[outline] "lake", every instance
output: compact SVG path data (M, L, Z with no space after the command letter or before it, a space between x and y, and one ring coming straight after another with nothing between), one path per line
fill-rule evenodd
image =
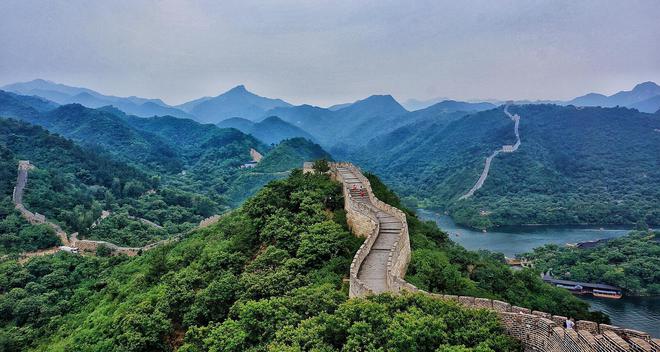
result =
M470 250L486 249L494 252L500 252L509 257L526 252L530 252L533 248L548 244L556 244L561 245L605 238L619 237L628 233L631 229L623 228L574 227L556 226L530 226L499 228L494 231L484 232L463 227L457 224L447 215L418 208L417 213L421 219L435 221L442 230L448 233L450 238L464 247ZM595 298L591 296L578 296L590 304L593 310L599 310L608 314L615 325L648 332L655 337L660 337L660 297L624 297L618 300Z

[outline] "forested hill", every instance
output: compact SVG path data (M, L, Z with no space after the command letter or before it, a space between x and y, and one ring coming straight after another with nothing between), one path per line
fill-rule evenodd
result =
M40 225L29 225L18 213L11 202L12 191L15 186L18 160L30 160L35 169L29 172L28 183L23 201L28 209L44 214L52 221L60 224L68 231L81 231L84 235L90 226L100 215L102 209L131 212L135 215L148 216L137 213L141 207L151 205L145 201L138 202L137 198L146 190L158 186L150 176L132 167L92 150L86 150L63 138L49 133L40 127L13 120L0 119L0 212L2 216L0 222L0 254L30 251L59 244L51 229ZM134 228L135 236L145 235L139 229ZM187 215L194 216L192 212Z
M33 259L24 266L9 260L0 264L0 350L21 351L40 350L113 351L324 351L407 350L414 345L429 351L520 351L518 343L506 335L494 312L463 308L455 302L433 299L424 295L382 295L349 300L345 281L352 258L362 241L348 233L340 185L324 174L304 174L298 169L286 179L272 182L238 209L224 216L218 224L196 231L180 241L159 247L132 258L80 256L65 253ZM409 276L418 287L434 292L496 298L533 309L592 319L586 305L565 291L542 283L536 273L528 269L516 272L509 270L501 259L489 254L469 252L451 242L434 224L420 222L410 211L408 215L413 253ZM370 176L379 197L396 205L397 199L375 177Z
M660 295L660 243L660 231L632 231L625 236L608 240L589 248L584 248L567 247L551 244L536 248L532 252L522 255L528 259L533 260L535 267L542 272L547 272L551 270L554 276L562 279L586 282L601 282L623 288L627 294L655 296Z
M111 107L91 109L75 104L42 108L47 102L41 99L0 92L0 122L9 123L5 118L11 117L42 126L53 132L72 139L81 146L75 146L71 141L39 129L41 137L34 142L44 144L41 148L35 145L34 151L45 150L41 153L28 153L30 142L23 132L36 128L32 125L11 122L19 132L6 130L3 155L14 155L6 168L7 178L4 184L10 192L16 179L16 159L30 159L38 169L31 171L25 199L29 209L40 212L69 231L78 231L84 237L111 241L119 245L140 246L159 238L186 230L208 216L224 212L240 203L269 181L286 176L287 171L317 157L330 158L327 153L309 141L289 142L273 147L235 129L221 129L216 126L168 116L147 118L131 116ZM135 171L147 178L149 182L120 182L123 178L115 173L105 184L87 184L78 178L89 178L90 167L81 166L82 161L71 160L57 154L55 146L65 143L88 155L102 155L106 159ZM241 167L252 159L251 148L265 154L266 164L257 170ZM163 226L166 233L137 226L131 217L139 217ZM113 216L93 231L90 226L99 216L102 210L112 211ZM23 151L15 151L12 141L22 140ZM6 201L3 206L10 212L12 205ZM48 151L51 142L53 152ZM96 165L102 171L106 168Z
M397 189L408 196L406 201L423 206L447 209L459 223L485 228L496 225L531 224L632 224L641 220L649 224L660 224L660 135L660 116L623 108L580 108L551 105L511 106L510 111L521 115L520 130L522 145L515 153L501 153L493 160L488 177L482 188L466 200L458 200L478 179L487 156L503 145L515 143L513 123L500 108L469 115L447 124L428 120L405 126L372 142L354 154L353 158L369 169L375 170Z
M231 118L220 122L216 125L223 128L235 128L245 133L250 134L262 141L268 144L276 144L286 139L301 137L313 141L316 139L300 128L275 116L270 116L259 122L253 122L249 120L241 118Z

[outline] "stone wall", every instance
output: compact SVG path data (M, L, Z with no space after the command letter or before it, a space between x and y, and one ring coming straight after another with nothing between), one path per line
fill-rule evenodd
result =
M388 256L387 267L387 283L390 290L397 292L409 285L403 280L411 254L406 215L402 211L379 200L374 194L369 181L356 166L351 163L330 163L330 171L333 178L343 183L343 179L338 171L339 167L346 168L352 171L355 176L360 180L367 196L375 209L372 209L364 204L353 201L347 185L342 186L349 227L356 236L367 238L356 254L351 265L350 282L350 298L373 293L357 276L360 266L369 253L379 233L379 222L375 212L382 211L387 213L402 221L402 230L398 241L394 243Z
M86 240L77 240L76 242L72 243L72 245L82 251L87 252L95 252L99 247L104 246L111 250L113 254L125 254L129 256L133 256L137 255L142 248L130 247L121 247L109 242L104 241Z
M342 167L349 169L358 177L365 187L372 204L379 209L398 218L404 226L399 239L394 245L390 253L387 264L389 292L397 293L404 291L425 293L435 298L452 301L469 308L495 310L507 334L521 341L526 351L575 352L607 352L630 351L660 352L660 340L651 338L647 333L589 321L577 321L574 329L565 329L563 325L567 318L512 305L503 301L472 297L434 294L426 292L405 281L404 277L410 258L410 246L407 222L403 212L378 200L373 193L370 184L357 167L349 163L330 163L333 179L344 182L337 168ZM353 202L348 191L348 186L344 184L343 190L347 215L352 230L356 235L367 238L356 254L350 267L350 297L360 297L374 293L366 285L357 278L357 273L362 262L368 254L378 234L378 218L370 216L372 210L359 207L359 203Z
M356 253L351 263L349 275L349 297L358 297L373 293L366 283L365 283L358 278L358 272L362 263L369 253L377 237L379 229L379 223L375 214L362 203L353 202L348 188L345 184L341 174L338 172L337 167L347 166L352 165L347 163L331 163L330 174L333 179L343 183L342 191L345 200L344 205L348 225L354 235L366 238Z

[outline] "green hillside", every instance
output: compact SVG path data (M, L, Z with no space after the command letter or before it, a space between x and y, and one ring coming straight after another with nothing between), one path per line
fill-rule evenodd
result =
M299 137L314 141L314 137L293 124L286 122L276 116L270 116L259 122L255 122L241 118L231 118L220 122L216 125L222 128L235 128L247 134L250 134L267 144L277 144L284 140Z
M0 265L0 350L152 351L192 351L403 350L412 345L427 351L519 351L518 343L505 336L494 312L463 309L455 303L430 299L422 295L389 296L385 295L349 300L344 278L360 241L347 232L340 186L325 175L303 174L299 169L286 179L272 182L237 210L223 217L218 224L196 231L179 242L159 247L135 258L74 256L66 253L34 259L24 266L8 260ZM423 223L409 215L413 255L411 280L422 287L437 292L477 293L487 297L510 299L511 303L552 312L562 312L579 318L589 316L585 305L565 291L543 284L534 272L524 271L513 274L500 260L487 255L468 252L452 243L432 223ZM397 198L371 175L372 183L381 197L396 205Z
M16 182L18 160L29 160L36 168L30 171L23 201L27 208L45 215L49 219L60 224L68 231L80 231L83 237L89 227L100 215L101 209L130 211L135 215L145 215L139 211L150 204L137 199L143 191L155 186L147 174L95 151L82 149L70 141L49 133L42 128L14 120L0 119L0 161L2 172L2 184L0 184L1 211L5 215L0 222L4 253L14 253L48 247L59 244L59 240L55 239L51 230L44 226L36 226L28 225L13 208L11 201L12 190ZM135 236L141 236L141 231L135 231Z
M168 116L143 118L127 115L118 109L110 107L91 109L75 104L62 106L42 114L34 106L34 98L0 91L0 117L12 117L43 126L51 131L72 139L86 148L99 149L153 176L157 176L163 187L187 194L180 200L182 206L198 205L207 209L200 212L207 216L236 206L266 183L283 175L271 175L266 173L283 171L302 166L302 157L313 156L305 145L293 145L289 148L274 149L275 155L268 158L270 147L253 137L234 129L225 129L209 124L201 124L195 121ZM249 152L252 147L268 157L267 167L261 170L262 175L256 175L250 170L243 170L239 167L252 159ZM180 224L183 219L178 215L170 215L157 209L149 209L151 217ZM192 217L188 222L198 221L198 217ZM315 151L320 155L328 155L321 151Z
M641 220L651 224L660 224L660 137L657 130L660 126L659 116L622 108L580 108L551 105L526 105L510 107L521 116L520 130L522 145L515 153L500 153L493 161L489 175L482 188L466 200L457 200L475 183L482 171L485 158L503 144L514 144L513 122L504 115L502 108L469 115L447 124L427 120L403 127L371 143L354 154L353 158L365 166L383 175L394 188L407 195L406 201L419 206L447 209L459 223L484 228L500 225L537 224L633 224Z
M300 168L306 160L307 161L322 159L332 160L331 156L318 145L304 138L291 138L283 141L274 147L259 163L255 170L259 172L280 172L289 170L293 168Z
M524 257L533 260L536 268L545 272L551 269L554 276L564 279L585 282L601 282L623 288L628 295L660 295L660 232L644 231L633 231L625 236L607 241L592 248L582 249L551 245L535 248L533 252L525 254Z

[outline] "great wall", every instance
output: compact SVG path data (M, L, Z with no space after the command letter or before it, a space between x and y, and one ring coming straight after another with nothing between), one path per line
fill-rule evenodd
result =
M479 178L475 184L466 194L462 195L459 199L460 200L466 199L470 197L478 190L482 187L488 176L492 161L498 154L502 152L507 153L511 153L516 151L519 147L521 143L519 132L519 127L520 117L518 114L512 115L508 110L510 103L507 103L504 107L504 112L514 123L514 132L517 139L515 145L504 145L499 149L495 150L491 155L487 157L485 161L484 168Z
M436 294L426 292L405 281L404 277L411 255L408 227L405 214L400 210L381 201L375 196L368 180L356 166L350 163L330 163L330 173L333 178L343 184L344 205L349 226L355 235L366 239L355 255L350 267L349 278L349 297L360 297L383 292L399 293L407 291L427 294L434 298L452 301L469 308L481 308L495 311L507 333L520 341L526 351L575 352L614 352L633 351L656 352L660 351L660 340L650 337L647 333L605 324L600 324L590 321L577 321L573 329L563 327L566 317L515 306L505 302L483 298ZM304 168L306 172L312 171L311 163L306 163Z
M178 241L185 234L181 234L140 247L123 247L106 241L78 239L78 232L72 233L70 238L66 233L58 224L48 221L44 215L30 211L23 205L23 197L28 178L28 171L35 167L26 160L19 161L18 170L17 182L12 195L12 200L16 208L27 221L32 224L44 224L52 228L59 238L63 246L70 247L86 252L95 252L100 247L106 247L114 254L124 254L130 256L138 255L139 253L173 241ZM60 250L59 246L21 254L21 259L25 260L35 256L51 254ZM209 226L219 220L220 215L215 215L201 221L197 228ZM161 229L163 227L146 219L130 216L128 217L132 219L157 228ZM92 228L98 226L102 220L111 215L109 211L104 210L99 218L91 226Z
M381 201L374 194L369 181L353 163L330 163L330 176L341 183L348 225L355 235L366 238L354 256L349 272L349 296L353 298L386 292L397 294L404 292L416 292L426 294L434 298L455 302L469 308L493 310L498 316L506 333L522 342L525 351L574 352L623 352L627 351L660 352L660 341L643 332L584 320L577 321L573 329L562 327L567 318L512 305L506 302L483 298L428 293L405 281L406 270L411 258L410 237L405 213L400 210ZM30 212L23 206L22 199L27 180L27 173L33 166L27 161L19 161L17 184L12 196L16 207L31 224L46 224L65 236L62 242L85 251L95 251L101 244L118 253L132 255L181 238L183 234L139 248L120 247L105 241L78 240L75 233L69 239L58 225L47 221L43 215ZM218 221L221 216L214 216L201 222L199 227L207 226ZM311 163L305 163L304 172L313 172ZM53 253L52 249L42 250L45 254Z

